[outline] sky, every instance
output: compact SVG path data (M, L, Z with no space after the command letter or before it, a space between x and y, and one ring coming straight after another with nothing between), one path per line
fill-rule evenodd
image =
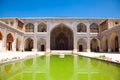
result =
M0 0L0 18L13 17L23 18L30 17L74 17L91 18L120 18L120 0Z

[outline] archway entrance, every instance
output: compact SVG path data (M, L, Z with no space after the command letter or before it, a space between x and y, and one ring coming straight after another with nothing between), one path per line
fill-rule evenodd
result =
M83 46L81 45L79 45L79 50L80 52L83 51Z
M98 40L94 38L94 39L91 40L91 45L90 43L91 47L91 52L99 52L99 45Z
M68 39L66 35L62 32L55 38L56 42L55 43L57 44L56 47L57 50L67 50L68 48Z
M80 38L82 39L79 39L77 43L77 47L79 52L86 52L87 50L87 43L85 39L84 38Z
M0 30L0 51L2 50L2 46L3 40L2 42L3 36L1 32Z
M3 38L1 31L0 34L0 40L4 39Z
M39 40L38 38L37 45L37 51L45 51L46 49L46 40L42 38L40 38Z
M109 46L111 50L111 52L119 52L119 44L118 37L116 33L112 33L110 36L110 40L109 38L110 42L109 40Z
M115 39L115 52L119 52L119 45L118 40L118 36L116 36Z
M33 39L29 38L25 40L25 49L23 50L28 51L32 51L34 43L33 44Z
M65 25L64 24L60 24L58 25L52 30L50 36L51 34L51 39L50 37L51 41L51 45L50 43L51 47L51 50L73 50L73 34L72 30Z
M43 45L41 45L41 51L45 51L45 46Z
M103 36L102 41L101 45L102 43L102 48L103 52L107 52L108 50L108 41L106 37L104 37Z
M11 51L12 49L13 37L11 33L10 32L7 36L6 46L6 50Z

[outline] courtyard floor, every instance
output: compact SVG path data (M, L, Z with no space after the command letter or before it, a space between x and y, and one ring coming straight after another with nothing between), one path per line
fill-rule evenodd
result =
M17 60L26 58L31 57L43 55L47 55L50 53L44 52L13 52L9 51L7 52L0 52L0 63L4 63L5 62ZM77 53L73 53L75 54L84 56L89 57L95 58L108 61L113 62L120 63L120 53L101 53L87 52L75 52ZM71 55L70 51L55 51L54 52L55 55L59 55L64 54L62 55L67 55L67 52L69 52Z

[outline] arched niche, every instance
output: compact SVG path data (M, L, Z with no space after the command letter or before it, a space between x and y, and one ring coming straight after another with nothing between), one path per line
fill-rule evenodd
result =
M38 26L38 32L47 32L47 25L44 23L40 23Z
M34 32L34 25L31 23L29 23L25 25L25 32Z
M27 38L25 41L24 50L27 51L32 51L34 43L33 39L31 38Z
M108 50L108 39L105 37L103 37L101 43L101 45L103 52L107 52Z
M85 24L83 23L79 23L77 26L77 32L87 32L87 28Z
M78 40L77 44L78 52L86 52L87 50L87 43L85 39L82 38Z
M98 24L94 23L93 22L90 26L90 32L93 33L98 33L99 32L99 28Z
M119 52L119 44L118 35L114 32L112 32L109 37L109 47L111 50L111 52Z
M6 50L11 51L12 51L12 48L13 44L12 46L14 39L12 33L10 33L7 35L6 42Z
M98 39L94 38L93 38L90 43L91 52L99 52L99 43Z
M62 24L60 24L56 26L54 26L56 27L52 29L50 35L50 40L51 50L73 50L73 32L67 25L60 23Z
M46 43L45 39L41 38L39 40L38 38L37 45L37 51L45 51L46 49Z

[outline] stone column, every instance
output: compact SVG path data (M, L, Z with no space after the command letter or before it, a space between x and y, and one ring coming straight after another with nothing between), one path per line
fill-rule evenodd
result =
M90 47L90 37L88 35L87 40L87 52L91 52Z
M103 50L100 46L100 52L103 52Z
M46 46L46 52L50 52L50 24L47 24L47 33Z
M119 51L120 53L120 33L119 31L118 39Z
M119 47L119 52L120 52L120 47ZM120 45L119 45L120 46Z
M111 52L111 49L110 40L108 40L108 52Z
M12 44L12 51L16 51L16 45L17 33L15 33L14 36L14 40Z
M103 52L102 45L103 45L102 40L100 37L100 48L99 46L100 52Z
M4 31L3 40L3 51L6 51L6 41L7 37L6 39L7 35L7 30L5 28L4 30L3 33Z
M102 46L100 37L97 35L98 42L99 52L103 51L102 50Z
M77 51L77 24L74 24L73 27L73 32L74 30L73 35L74 35L73 38L73 42L74 40L73 44L74 48L73 46L74 50L73 50L75 54Z
M111 52L111 49L108 48L108 52Z
M88 23L86 24L87 28L87 52L91 52L90 47L90 23Z
M86 23L87 29L87 34L91 33L90 32L90 23Z
M33 40L34 44L33 47L34 45L33 50L35 52L37 52L37 38L35 34L34 37L34 39Z
M4 51L4 48L3 50L4 46L4 35L5 37L4 32L1 28L0 30L3 32L1 32L2 36L2 40L0 40L0 51Z
M77 51L77 40L75 34L74 36L74 53L78 52Z
M34 46L33 51L36 52L37 52L37 29L38 23L34 23Z
M0 40L0 52L3 51L3 42L4 41Z
M24 42L24 35L22 35L21 46L21 51L25 51L24 48L25 43Z
M37 34L37 30L38 24L36 21L34 24L34 33Z

